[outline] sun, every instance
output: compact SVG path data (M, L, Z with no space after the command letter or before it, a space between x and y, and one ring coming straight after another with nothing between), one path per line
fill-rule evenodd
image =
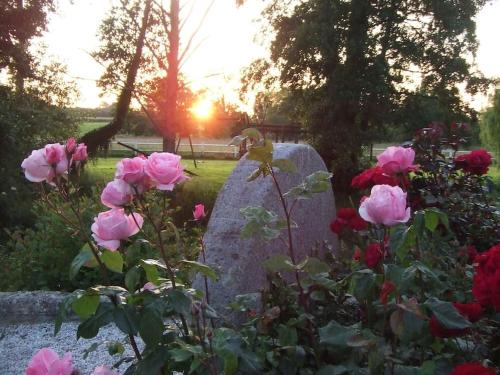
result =
M194 105L191 110L191 111L197 118L202 119L208 119L212 114L213 108L213 104L210 100L206 99L203 99L194 104Z

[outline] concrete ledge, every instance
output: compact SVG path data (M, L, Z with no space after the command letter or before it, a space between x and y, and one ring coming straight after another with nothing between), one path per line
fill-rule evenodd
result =
M69 293L45 291L32 291L26 292L0 292L0 325L23 323L37 323L53 321L58 313L60 304Z

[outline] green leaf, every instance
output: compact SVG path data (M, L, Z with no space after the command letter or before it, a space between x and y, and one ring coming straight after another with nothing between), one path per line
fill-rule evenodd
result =
M248 138L250 138L253 140L257 141L261 141L263 138L262 134L255 128L247 128L243 130L241 136Z
M183 362L193 357L193 353L190 351L183 348L177 348L169 350L169 354L170 354L172 359L176 362Z
M209 266L199 262L186 260L181 260L181 263L185 265L189 268L194 270L209 278L214 281L218 281L218 277L215 271L210 267Z
M311 257L312 258L307 257L304 261L299 264L297 268L298 268L307 273L310 275L316 275L322 273L326 273L330 271L330 266L317 258Z
M436 363L433 361L432 361L429 360L424 362L419 370L419 375L432 375L436 373Z
M353 295L360 301L362 301L366 299L373 298L375 292L376 286L376 276L373 271L368 269L363 269L365 270L358 271L354 273L351 279L351 286L350 288Z
M436 212L432 210L426 210L424 215L425 219L425 226L429 231L434 232L439 223L439 213Z
M286 271L294 271L295 269L290 257L282 254L278 254L270 257L263 262L263 266L266 271L271 273L275 272Z
M93 344L88 347L88 348L84 350L83 359L86 360L89 354L97 350L99 346L99 344L97 343L93 343Z
M439 223L441 223L447 227L448 228L449 228L449 224L448 217L445 213L436 208L429 208L424 211L425 223L426 228L430 231L433 232L437 227Z
M108 354L111 356L119 354L123 354L125 350L123 344L117 341L112 341L107 343Z
M325 171L318 171L310 175L305 178L304 182L297 186L292 188L287 192L283 196L294 199L308 199L312 197L316 193L320 193L326 191L331 187L330 178L331 180L332 174Z
M261 207L246 207L239 210L247 221L241 232L241 236L244 238L249 238L254 235L261 237L266 240L271 240L276 238L280 235L280 230L276 228L278 220L278 217L275 213L268 211Z
M177 313L187 315L191 313L191 309L192 301L191 297L186 293L181 290L177 289L173 289L169 291L169 299L172 307Z
M60 330L61 327L68 314L70 313L72 309L72 305L73 301L77 299L79 295L79 291L76 291L64 298L64 299L61 303L60 302L59 309L57 316L55 320L54 331L54 336L56 336Z
M164 329L164 325L160 315L156 311L152 310L148 310L140 317L139 329L139 333L141 337L148 346L153 346L157 344L161 340L163 333Z
M82 248L78 254L73 260L71 263L69 273L69 277L72 281L74 278L78 273L82 266L83 266L94 258L94 255L91 250L88 244L87 244L82 247Z
M260 167L253 171L247 178L247 182L249 182L253 181L259 177L263 172L263 169L261 165Z
M132 335L136 335L139 329L140 317L136 310L131 306L127 305L123 305L114 309L113 314L113 318L116 325L120 330L126 334Z
M78 326L77 333L77 338L83 338L88 339L92 338L96 336L100 328L112 322L113 316L114 306L110 303L101 303L98 308L95 314L83 322Z
M116 251L104 250L101 256L101 261L105 264L108 269L114 272L118 273L122 273L124 263L123 258L120 252Z
M146 260L141 260L141 265L146 273L146 277L148 281L153 283L158 286L159 280L159 276L158 268L165 269L167 269L165 265L159 261L154 259L148 259Z
M343 365L328 365L323 367L314 375L338 375L349 374L351 369Z
M264 140L262 145L257 146L253 145L249 147L247 159L252 160L258 161L262 163L271 163L273 159L273 144L269 139Z
M86 319L87 318L95 313L100 303L100 299L99 295L95 293L85 293L80 295L77 299L73 301L72 306L73 311L82 319Z
M297 167L291 160L287 159L274 159L271 164L273 167L277 167L281 171L287 173L297 173L298 170Z
M282 346L293 346L297 345L298 339L297 331L296 328L292 327L288 327L282 324L277 328L278 333L278 337L279 343Z
M136 290L141 278L141 274L140 267L136 265L136 266L133 267L129 269L125 276L125 285L130 292L134 292Z
M411 247L415 245L416 241L415 231L413 226L407 227L403 225L399 225L394 227L390 231L390 249L392 253L396 254L400 261L405 262L406 258Z
M360 334L359 323L351 326L343 326L332 319L326 326L319 329L320 341L321 344L346 347L348 346L348 343L351 338Z
M441 324L442 323L447 329L465 329L471 327L471 323L458 312L455 308L452 303L440 300L436 298L432 297L424 303L434 314Z

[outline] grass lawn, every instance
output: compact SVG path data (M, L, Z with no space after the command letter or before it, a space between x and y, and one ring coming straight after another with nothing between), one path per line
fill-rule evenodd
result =
M105 126L108 123L106 122L81 122L79 126L79 136L82 136L92 130Z
M186 159L182 161L185 168L200 176L194 176L187 184L199 183L203 184L207 183L211 185L215 185L219 188L221 187L235 166L237 162L236 160L205 160L197 161L198 168L195 168L192 160ZM96 183L100 183L103 184L113 179L117 162L123 158L115 157L110 157L108 158L100 158L94 163L89 163L87 167L88 173Z
M208 211L211 211L215 202L218 193L231 172L236 165L237 161L233 160L204 160L198 161L198 168L195 168L192 160L184 159L183 164L186 169L198 175L193 177L178 187L178 193L175 194L175 205L182 208L176 215L177 222L181 223L192 218L192 211L195 204L203 203ZM105 184L113 179L117 162L123 158L110 157L108 158L100 158L94 163L87 164L87 176L91 184L103 187Z

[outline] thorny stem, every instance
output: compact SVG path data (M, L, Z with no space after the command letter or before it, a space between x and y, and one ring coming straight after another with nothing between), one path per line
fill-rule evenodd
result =
M286 201L284 197L280 186L278 182L274 171L273 170L271 165L267 164L267 167L273 180L275 186L277 190L279 197L281 203L284 211L287 225L288 243L288 248L290 257L293 265L297 264L294 252L292 231L291 230L291 218L290 213L288 209ZM302 296L304 292L301 284L299 275L298 270L295 270L295 274L297 283L299 287L301 295Z
M48 195L42 185L42 191L44 196L44 200L52 209L55 212L69 225L78 232L81 239L88 244L99 266L101 274L107 285L110 285L108 270L99 257L97 248L96 248L94 243L87 233L85 227L81 218L81 214L79 208L77 204L78 210L73 206L72 201L68 192L62 187L56 178L56 187L58 188L58 192L69 205L70 208L78 222L76 225L60 211L57 208L50 200L48 197Z
M293 239L291 227L291 210L288 210L287 204L281 189L271 165L268 162L267 166L276 188L284 211L287 224L288 241L288 245L290 257L293 265L295 266L297 265L293 246ZM295 275L297 283L299 290L299 304L303 306L304 310L307 312L309 309L307 299L306 301L304 290L301 283L299 273L297 269L295 269ZM308 329L307 331L309 340L311 345L314 346L313 328L310 320L307 321Z
M168 261L162 236L161 232L162 230L162 223L157 224L153 218L149 209L145 203L144 203L139 194L137 194L139 203L143 211L148 219L152 224L157 236L158 240L158 246L160 250L161 255L166 267L169 274L173 289L177 288L176 287L175 278L175 274L173 270ZM183 314L179 314L182 324L185 336L189 335L189 331L187 323L185 318ZM138 189L133 188L136 190L136 194Z
M128 336L132 347L136 357L139 361L142 360L142 356L138 348L134 335L130 334Z

